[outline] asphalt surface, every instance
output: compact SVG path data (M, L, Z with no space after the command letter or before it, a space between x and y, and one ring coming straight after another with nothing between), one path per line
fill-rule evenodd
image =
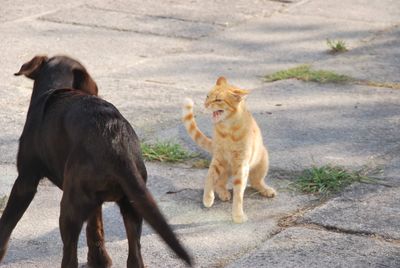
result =
M201 203L203 182L208 169L193 168L190 164L169 164L147 163L150 189L171 226L194 257L198 267L400 267L400 89L351 84L320 84L289 80L267 83L261 79L265 74L302 64L310 64L313 68L330 70L362 80L371 80L382 83L400 83L400 2L394 0L350 1L319 0L287 1L215 1L94 1L59 1L5 0L0 5L0 49L2 57L0 68L0 196L8 194L16 177L15 162L19 136L24 124L32 86L31 80L11 75L36 54L66 54L81 60L98 84L100 96L114 104L133 126L143 141L172 140L195 152L201 152L189 138L180 122L180 106L185 96L194 99L198 124L207 133L211 134L211 121L201 105L206 94L221 74L234 85L251 90L247 105L259 124L270 152L271 170L266 181L278 190L278 197L266 200L250 189L246 191L244 209L250 221L240 225L232 223L230 216L231 204L218 201L208 210ZM62 245L58 227L59 205L62 192L45 180L40 185L36 197L12 234L8 252L0 267L56 267L61 263ZM315 196L294 192L288 186L304 168L327 164L340 165L352 170L366 169L379 171L376 184L354 184L341 193L323 202ZM103 207L107 247L115 267L125 267L128 246L122 221L116 206L110 203ZM142 253L147 267L185 267L146 224L142 237ZM329 54L326 39L344 40L350 51L335 55ZM78 249L80 267L85 267L87 248L83 230Z

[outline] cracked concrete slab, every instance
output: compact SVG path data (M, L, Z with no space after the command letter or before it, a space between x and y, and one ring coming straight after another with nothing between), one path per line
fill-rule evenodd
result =
M259 16L268 16L285 6L285 4L274 1L246 1L240 0L233 3L228 3L228 1L193 1L191 5L188 5L174 1L164 1L158 4L150 2L145 5L140 1L115 1L97 2L44 15L40 19L48 21L70 24L85 25L91 27L97 27L120 31L129 31L147 34L161 35L180 38L197 39L210 35L223 30L227 27L246 21L247 19ZM99 16L102 20L98 20Z
M221 1L209 0L192 0L189 6L186 2L170 0L159 2L153 2L149 1L145 4L139 0L126 1L122 0L112 1L109 0L96 3L95 7L103 9L116 11L124 13L139 14L144 14L149 16L173 18L185 21L199 22L213 24L226 27L237 25L255 17L261 17L270 16L274 13L291 4L290 2L268 0L264 1L250 0L237 0L233 1L225 0Z
M61 23L86 26L90 27L107 29L109 30L133 32L138 33L164 36L176 38L192 39L196 39L207 36L223 29L223 27L218 25L201 22L194 22L186 20L177 19L173 17L164 17L144 15L138 15L116 11L92 8L86 6L63 10L58 12L45 15L39 18L42 20ZM103 20L97 20L100 16Z
M2 38L0 41L0 47L6 56L2 65L1 82L5 86L16 85L13 81L12 74L18 70L21 64L33 57L33 55L46 53L51 56L55 54L66 54L80 59L95 78L100 74L108 74L123 70L128 66L132 64L137 64L145 59L170 54L186 51L190 42L186 40L177 39L159 36L146 35L135 33L124 33L98 28L93 28L76 25L67 25L56 23L37 20L32 20L27 24L23 22L11 23L11 22L0 25L0 30L2 34ZM28 47L24 44L31 43ZM99 64L92 64L97 61Z
M329 201L325 204L305 214L303 219L299 222L314 223L323 226L356 233L375 234L392 239L400 239L400 187L389 187L371 184L372 185L363 185L352 186L339 196Z
M248 267L267 267L278 266L283 268L290 267L351 267L396 267L400 266L400 247L398 243L392 243L368 237L345 234L301 227L295 227L283 231L275 236L262 246L242 259L236 261L227 267L231 268Z

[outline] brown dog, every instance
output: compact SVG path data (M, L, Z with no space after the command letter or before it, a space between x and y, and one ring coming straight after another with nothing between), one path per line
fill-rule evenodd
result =
M142 158L138 139L132 127L113 105L97 97L98 90L96 84L81 64L75 60L64 56L49 57L36 55L30 62L24 64L16 75L24 75L34 80L33 91L25 125L20 140L17 162L18 176L14 184L6 207L0 220L0 263L4 256L11 233L34 197L39 181L44 177L48 178L63 191L60 216L60 231L64 246L63 251L62 267L78 267L77 244L83 223L87 220L88 265L94 267L111 267L111 261L104 247L104 237L101 208L102 203L106 201L114 201L118 203L125 225L129 246L128 267L144 267L140 251L140 238L143 218L155 229L176 254L190 265L191 259L173 233L146 187L147 173Z

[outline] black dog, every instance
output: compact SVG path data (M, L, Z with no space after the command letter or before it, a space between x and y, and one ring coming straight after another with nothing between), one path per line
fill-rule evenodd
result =
M17 75L24 75L34 80L33 90L26 121L20 140L17 160L18 176L14 184L6 207L0 220L0 263L4 256L11 233L34 197L39 181L44 177L48 178L63 191L59 224L64 247L63 252L62 267L78 267L77 244L83 223L87 220L88 265L95 267L111 267L111 261L104 247L104 237L101 208L102 203L106 201L114 201L118 203L125 225L129 246L128 267L144 267L140 249L140 238L143 218L154 228L177 255L191 265L191 259L173 233L146 187L147 173L142 158L138 139L132 127L113 105L97 97L97 85L79 62L64 56L49 58L45 56L36 56L29 62L23 65Z

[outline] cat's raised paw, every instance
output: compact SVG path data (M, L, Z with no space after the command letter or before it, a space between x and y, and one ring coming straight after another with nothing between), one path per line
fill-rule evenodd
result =
M235 214L232 215L233 222L238 224L246 222L248 219L246 215L244 214L233 215Z

